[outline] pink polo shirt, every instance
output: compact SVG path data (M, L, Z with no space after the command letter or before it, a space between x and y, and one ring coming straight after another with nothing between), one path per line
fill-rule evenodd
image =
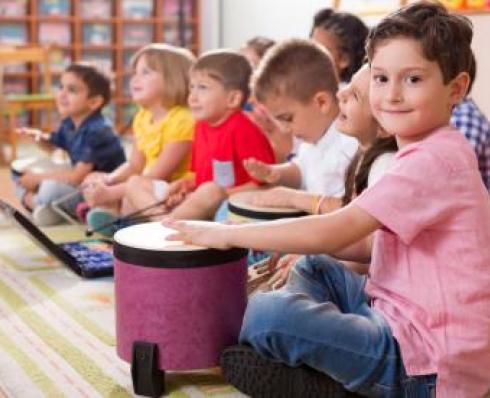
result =
M423 141L409 145L400 150L392 167L375 185L363 192L353 203L373 216L384 225L375 233L371 266L366 292L372 299L372 305L386 317L400 346L404 364L409 375L437 374L436 397L467 398L482 397L490 388L490 197L482 182L473 150L462 135L449 126L436 131Z

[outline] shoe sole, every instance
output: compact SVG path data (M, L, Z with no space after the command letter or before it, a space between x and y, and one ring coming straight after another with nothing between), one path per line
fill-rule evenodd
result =
M328 377L327 375L307 367L292 368L285 365L268 359L255 352L251 347L232 347L224 350L220 359L223 375L227 381L233 385L240 391L254 398L340 398L360 397L360 396L348 391L339 383Z

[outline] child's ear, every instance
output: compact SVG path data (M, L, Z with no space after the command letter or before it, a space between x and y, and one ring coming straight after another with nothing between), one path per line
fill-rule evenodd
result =
M457 104L466 96L467 92L470 82L469 74L466 72L461 72L449 83L450 87L450 95L449 99L451 107Z
M100 108L104 102L104 100L102 96L100 95L93 95L88 98L88 106L91 111L94 111Z
M332 105L335 101L334 95L326 91L319 91L321 92L317 92L313 98L313 102L318 106L320 110L323 114L327 114L330 112Z
M228 94L228 106L231 108L237 109L241 107L243 99L244 96L242 91L240 90L230 90Z

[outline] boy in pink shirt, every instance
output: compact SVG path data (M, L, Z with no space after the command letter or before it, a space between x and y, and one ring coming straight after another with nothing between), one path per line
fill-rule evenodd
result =
M326 256L306 256L294 268L286 285L282 289L254 295L249 302L240 337L242 346L226 349L222 355L223 373L230 382L249 395L274 397L341 396L344 388L366 396L471 398L484 396L490 389L490 199L481 180L475 155L463 136L448 125L452 107L465 96L469 82L472 30L470 22L463 16L451 15L438 3L416 2L383 19L370 33L367 49L371 72L370 100L373 113L386 131L395 135L400 149L394 165L380 180L347 206L331 214L292 220L237 226L165 221L178 231L172 238L216 248L241 247L299 253L329 253L343 259L371 261L369 275L365 278L348 271L338 261Z

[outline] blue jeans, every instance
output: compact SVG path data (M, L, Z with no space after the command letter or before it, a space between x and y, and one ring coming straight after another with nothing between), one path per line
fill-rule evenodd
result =
M416 377L407 376L405 370L398 345L388 324L382 314L371 308L364 292L365 278L351 271L335 260L327 256L305 256L295 266L286 285L282 288L271 292L259 292L251 297L245 315L239 342L252 345L256 351L267 357L280 361L290 366L305 364L332 377L350 390L372 397L435 397L435 375Z

